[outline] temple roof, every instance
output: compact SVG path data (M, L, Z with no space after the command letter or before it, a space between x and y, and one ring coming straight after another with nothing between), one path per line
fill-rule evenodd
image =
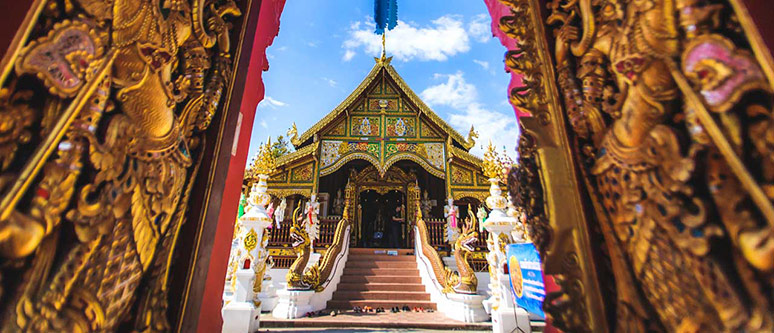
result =
M416 106L418 113L426 116L430 122L442 130L443 134L448 134L456 145L463 148L466 151L473 147L473 142L465 138L448 124L426 105L412 89L407 84L390 63L392 57L387 58L375 58L376 62L374 66L365 78L349 96L325 116L302 134L295 138L291 138L291 143L297 148L308 145L308 141L321 131L328 125L335 121L338 117L352 107L352 105L367 93L367 89L377 80L379 79L382 72L396 84L400 94L405 95L410 102Z

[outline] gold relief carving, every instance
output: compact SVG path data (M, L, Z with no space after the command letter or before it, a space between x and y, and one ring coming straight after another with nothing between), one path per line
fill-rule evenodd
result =
M485 203L486 199L489 195L488 189L483 189L480 191L473 191L457 190L453 188L452 189L453 194L452 197L455 200L460 200L464 198L472 198L476 199L481 203Z
M384 111L395 112L399 110L398 106L399 104L399 100L394 98L375 98L368 98L368 111Z
M291 182L309 182L313 181L314 174L314 163L309 163L302 166L295 168L291 170Z
M244 242L244 246L248 253L254 249L257 245L258 240L257 237L257 233L252 228L246 235L243 242Z
M14 61L15 72L5 76L0 93L0 157L2 161L0 213L0 262L3 283L3 331L115 331L119 326L140 331L170 331L166 314L169 270L180 226L184 223L191 189L203 155L204 133L214 116L222 107L222 98L232 78L230 32L233 22L226 21L241 14L234 2L175 2L164 7L164 15L158 1L122 0L103 2L81 0L76 2L40 1L45 10L21 27L29 33ZM22 146L29 154L15 154Z
M548 59L547 55L537 40L543 31L537 25L543 26L536 11L539 10L534 2L526 0L501 0L511 6L511 14L500 18L499 27L508 37L518 40L517 49L506 51L505 64L511 71L521 74L522 86L513 88L509 93L509 99L512 105L537 118L540 123L544 125L549 123L550 119L547 107L547 91L544 73L551 73L547 63L538 60L543 59Z
M489 183L486 177L484 177L484 175L480 173L476 173L476 184L479 185L484 186L488 186L488 182Z
M311 187L307 188L291 188L287 189L279 188L270 188L266 192L279 199L286 198L292 195L300 195L305 198L309 198L311 195L311 191L312 191Z
M288 170L284 170L271 176L268 182L271 183L273 182L284 183L287 181L288 177ZM249 189L252 186L248 186Z
M16 65L16 71L20 73L33 74L43 81L51 93L63 97L73 97L93 73L88 70L95 68L103 54L103 42L95 30L84 23L66 20L54 25L53 29L47 35L28 44L20 53Z
M771 98L770 83L736 31L727 28L737 23L727 18L744 13L734 12L728 2L671 1L619 2L582 0L570 3L550 2L548 23L554 26L557 79L570 127L576 138L574 150L592 203L605 249L614 281L601 282L615 287L615 297L606 301L616 307L616 331L669 330L721 330L772 331L774 324L771 308L772 297L759 291L772 288L771 273L774 238L769 231L774 222L773 196L766 194L774 178L767 170L773 165L768 133L774 133L770 105L743 97ZM520 198L513 200L534 211L527 214L529 228L540 248L555 230L546 229L540 213L526 196L539 185L534 176L535 161L518 173ZM547 310L560 318L568 330L584 326L581 308L553 307L556 295L547 297ZM573 291L574 270L584 270L585 261L576 266L564 268L557 281L566 296L581 307L583 295ZM537 60L522 57L511 60L511 64Z
M436 131L432 129L432 127L425 122L424 121L420 121L420 137L423 138L439 138L440 136Z
M451 176L452 184L471 185L473 184L473 171L469 170L455 165L451 165Z
M329 132L326 133L326 135L337 136L346 136L346 120L342 120L334 125Z
M384 86L384 94L387 95L396 95L397 93L395 89L391 84L387 83Z

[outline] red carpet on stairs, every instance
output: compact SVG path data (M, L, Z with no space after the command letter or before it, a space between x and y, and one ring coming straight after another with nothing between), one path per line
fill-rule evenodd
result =
M396 306L401 307L405 305L412 308L419 307L426 309L436 309L436 304L430 301L430 295L426 293L418 271L413 249L385 249L363 248L351 248L344 271L337 289L332 298L327 304L327 309L350 310L356 306L383 307L387 311ZM396 251L398 255L388 255L388 251Z

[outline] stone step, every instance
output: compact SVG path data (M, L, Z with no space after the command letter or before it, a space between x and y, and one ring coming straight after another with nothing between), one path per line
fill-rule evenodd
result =
M379 248L350 248L349 251L350 255L355 254L357 255L362 254L367 254L386 255L387 251L397 251L399 255L406 255L410 254L413 255L414 251L413 249L401 249Z
M415 292L393 291L350 291L338 290L334 293L333 300L379 300L402 301L430 301L430 295L423 291Z
M417 269L417 264L413 261L354 261L348 260L346 267L357 268L378 268L401 269Z
M259 332L275 333L280 332L323 332L328 330L335 331L358 332L356 331L369 332L399 331L404 332L458 332L468 330L478 332L491 332L492 328L491 322L475 323L465 323L448 317L437 311L432 313L426 312L421 313L407 312L391 313L388 306L385 313L355 313L350 309L338 310L339 314L335 316L326 315L308 318L286 319L275 318L268 314L261 314ZM532 332L541 332L534 330L534 324Z
M355 261L401 261L416 262L415 256L411 255L402 255L394 256L384 255L362 254L352 254L350 253L348 257L348 262Z
M390 275L375 276L353 275L342 275L340 282L340 284L349 283L400 283L417 284L421 283L421 279L418 275L416 276L398 276L390 274Z
M340 283L337 288L337 292L340 291L414 291L418 292L420 291L424 292L426 287L422 284L416 283L417 284L407 283Z
M343 275L377 276L387 275L400 276L419 276L419 272L417 268L411 269L404 269L382 268L358 268L344 267Z
M432 309L437 310L435 303L428 301L410 301L388 300L332 300L327 302L327 309L346 309L350 310L355 306L369 306L375 308L380 307L385 308L388 312L393 306L401 307L405 305L411 307L421 307L425 309Z

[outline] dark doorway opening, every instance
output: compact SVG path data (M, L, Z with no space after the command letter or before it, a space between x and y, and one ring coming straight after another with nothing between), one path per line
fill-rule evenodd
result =
M382 194L375 190L367 190L360 193L360 200L362 224L359 237L358 247L383 248L383 247L406 248L407 244L406 240L408 235L404 232L405 216L405 195L402 191L391 190L386 193ZM400 214L404 222L397 222L393 221L393 216L396 216L396 207L402 206Z

